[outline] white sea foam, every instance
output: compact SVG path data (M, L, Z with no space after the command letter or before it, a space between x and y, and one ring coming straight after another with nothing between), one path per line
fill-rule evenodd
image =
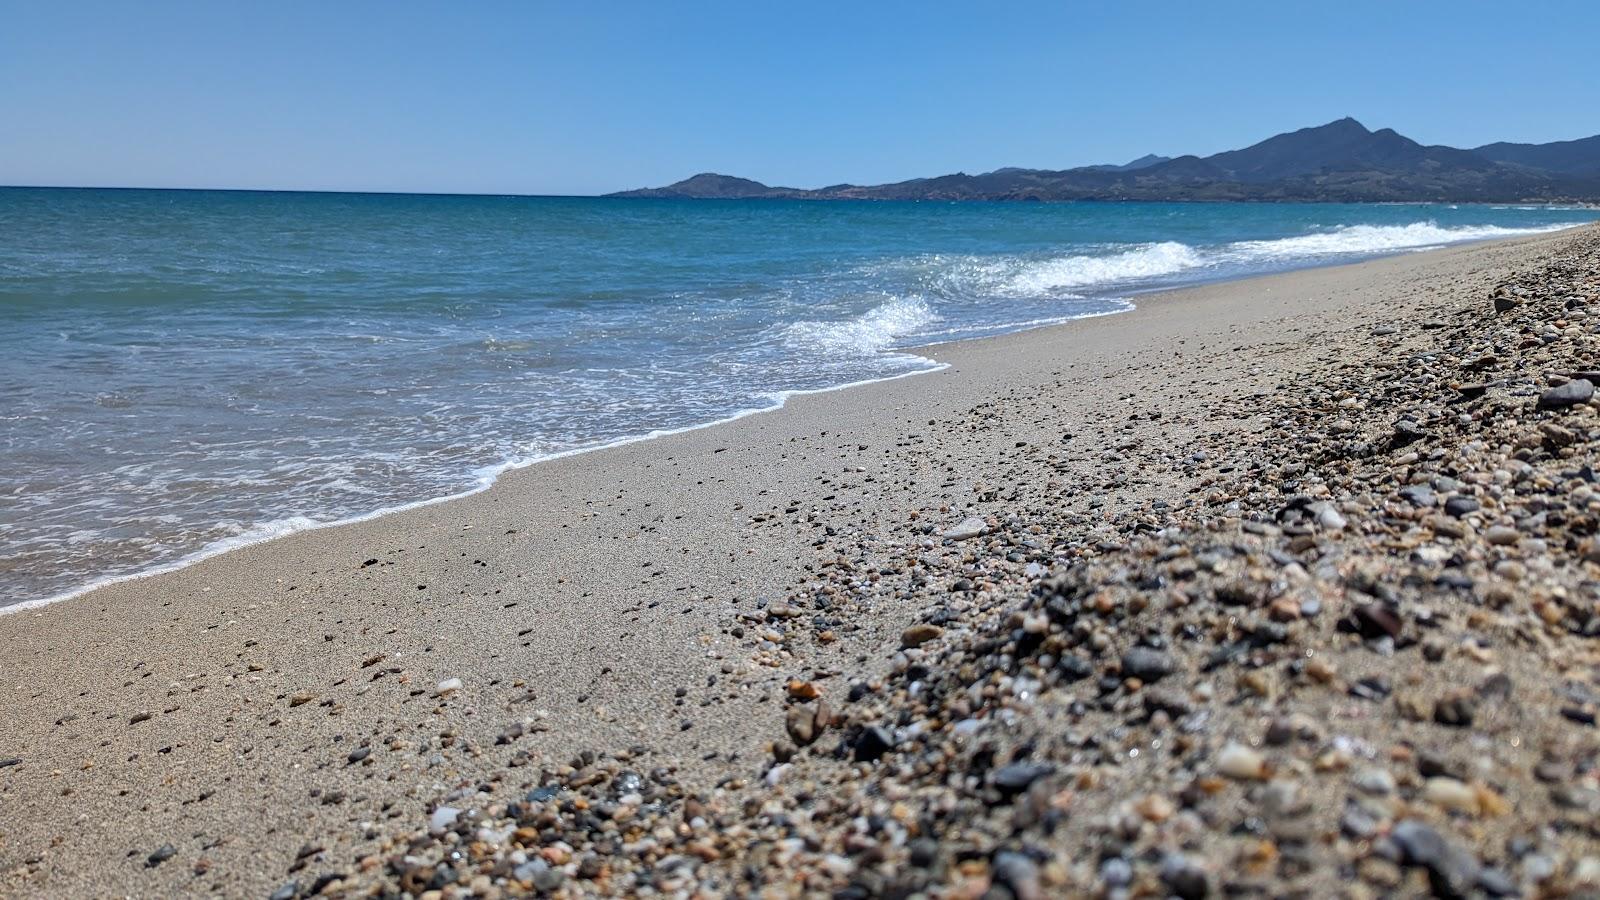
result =
M925 299L918 295L892 298L853 319L834 321L805 320L790 324L783 330L783 341L791 348L835 354L873 355L889 348L899 339L924 329L939 320Z
M1363 225L1343 226L1326 231L1281 239L1238 242L1224 246L1217 255L1223 260L1282 260L1344 254L1364 254L1423 249L1459 242L1537 234L1559 229L1566 225L1522 228L1486 226L1441 227L1430 220L1402 225Z
M1011 296L1044 296L1059 295L1066 289L1141 281L1175 274L1207 264L1204 255L1193 247L1179 242L1167 241L1136 246L1120 252L1104 255L1073 255L1029 262L994 285L995 293Z

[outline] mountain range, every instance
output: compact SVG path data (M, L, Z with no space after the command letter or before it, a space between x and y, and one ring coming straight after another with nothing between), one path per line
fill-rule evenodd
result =
M1247 147L1202 157L1148 155L1123 165L1098 165L1059 170L1004 168L981 174L958 173L880 185L841 184L815 189L776 187L728 175L703 173L665 187L626 191L609 196L712 199L1024 200L1305 201L1348 202L1600 202L1600 136L1544 144L1494 143L1470 149L1421 144L1388 128L1372 131L1351 117L1278 135Z

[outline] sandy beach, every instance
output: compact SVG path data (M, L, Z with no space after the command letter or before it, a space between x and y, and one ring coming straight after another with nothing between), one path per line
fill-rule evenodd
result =
M1498 488L1545 497L1472 454L1502 451L1551 480L1593 461L1594 407L1535 401L1595 364L1591 311L1600 299L1600 232L1593 227L1141 296L1133 312L926 350L945 370L791 399L781 411L513 470L486 492L361 523L301 533L0 619L0 682L9 695L0 759L0 892L7 896L516 895L875 896L1219 895L1229 883L1261 896L1450 894L1600 891L1600 741L1593 720L1599 641L1585 632L1600 574L1573 512L1548 499L1516 516ZM1437 713L1435 700L1499 674L1515 709L1497 713L1485 695ZM1044 611L1068 598L1137 606L1109 626ZM1546 443L1516 444L1501 418L1473 412L1498 396ZM1191 579L1267 586L1235 603L1227 589L1174 601ZM1375 465L1429 491L1400 514ZM1369 596L1353 588L1354 544L1385 566ZM1485 340L1497 362L1440 343L1538 315ZM1051 658L1042 676L1010 642L1031 633ZM1277 830L1275 814L1309 804L1299 843ZM1501 313L1490 299L1509 282L1536 276L1553 287L1511 294ZM1274 640L1238 638L1257 617L1285 631ZM1546 614L1535 602L1546 587L1579 612ZM1461 407L1425 398L1483 382ZM1355 791L1372 828L1341 825ZM1439 567L1467 572L1468 587L1438 587ZM1150 575L1181 555L1199 575ZM969 783L939 767L985 759ZM1207 562L1205 542L1247 549ZM1472 757L1417 768L1432 751ZM1444 515L1458 492L1482 507ZM1356 435L1374 446L1333 453Z

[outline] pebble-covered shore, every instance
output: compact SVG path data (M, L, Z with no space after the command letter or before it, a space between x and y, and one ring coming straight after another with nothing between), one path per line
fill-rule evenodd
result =
M905 526L924 535L911 556L877 554L870 540L829 538L818 556L832 558L805 589L733 623L755 658L782 651L786 669L801 673L807 645L831 642L860 594L908 600L906 628L876 677L844 671L789 679L784 733L772 734L769 755L714 790L689 791L648 748L576 749L569 759L519 758L514 726L496 743L508 766L494 779L458 786L349 873L286 879L280 899L320 892L426 897L567 896L950 897L1029 900L1061 896L1164 897L1600 896L1600 492L1594 472L1600 345L1600 236L1590 230L1470 306L1374 328L1315 380L1286 379L1270 395L1239 399L1258 429L1154 455L1106 447L1107 468L1170 473L1187 489L1102 520L1061 499L1089 486L1053 478L1049 465L999 465L987 514L937 507ZM1160 419L1163 409L1134 401L1130 418Z

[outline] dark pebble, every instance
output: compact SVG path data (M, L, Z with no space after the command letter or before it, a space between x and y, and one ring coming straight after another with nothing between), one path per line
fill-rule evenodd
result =
M1177 666L1169 653L1145 647L1134 647L1123 655L1121 662L1121 672L1124 677L1132 677L1148 683L1157 681L1171 674Z
M1015 762L996 770L991 776L991 783L1004 796L1008 798L1024 792L1037 780L1054 772L1053 767L1047 764L1031 762Z
M1389 836L1399 848L1404 864L1423 867L1428 871L1431 887L1436 896L1450 898L1468 897L1479 881L1482 869L1472 853L1451 845L1433 828L1419 821L1407 819L1396 824Z
M1210 887L1208 877L1204 869L1184 855L1175 853L1167 856L1163 861L1161 869L1161 878L1163 883L1172 894L1184 900L1201 900L1209 894Z
M1562 408L1587 402L1594 396L1595 388L1593 383L1585 379L1576 379L1545 391L1539 396L1538 407L1547 409Z
M863 729L856 739L853 746L854 758L858 761L875 761L894 748L893 736L881 726L870 726Z

